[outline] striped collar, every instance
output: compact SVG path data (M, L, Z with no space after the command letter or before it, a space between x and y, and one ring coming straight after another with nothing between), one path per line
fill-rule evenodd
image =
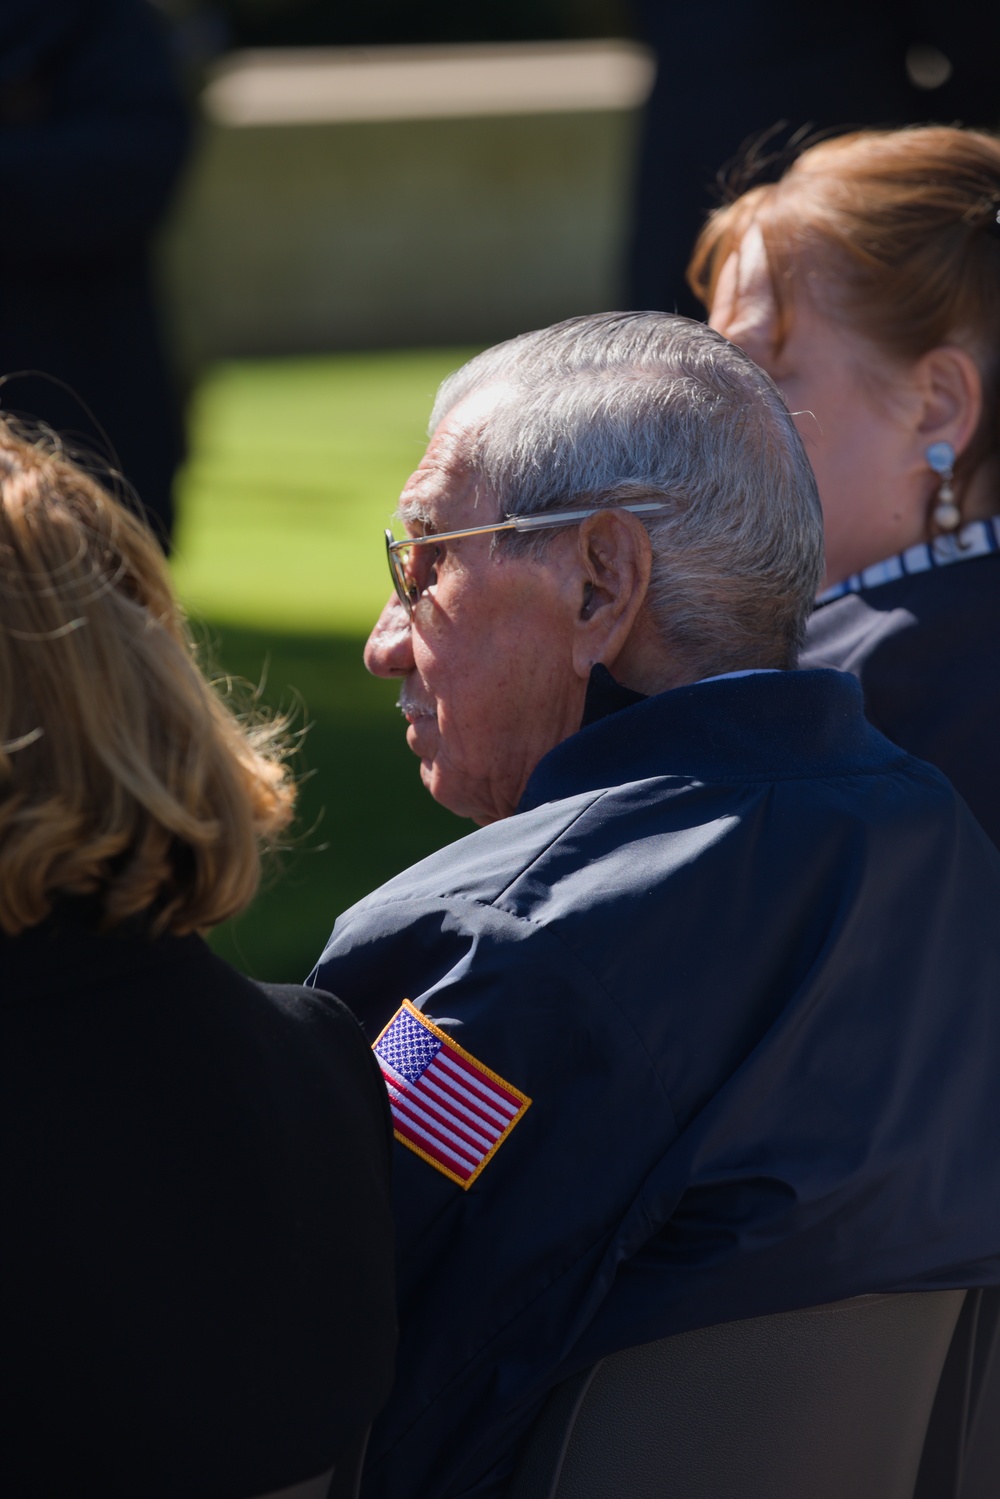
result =
M929 544L919 544L885 560L872 565L820 593L815 601L818 608L847 594L869 590L904 577L1000 551L1000 515L988 519L970 522L958 534L939 537Z

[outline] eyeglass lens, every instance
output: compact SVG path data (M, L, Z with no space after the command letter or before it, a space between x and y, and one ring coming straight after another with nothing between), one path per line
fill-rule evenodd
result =
M404 547L389 552L390 564L397 593L409 612L412 612L412 606L418 596L410 575L409 566L412 547Z
M440 548L432 545L399 545L393 542L391 534L387 532L387 556L395 590L408 613L412 614L414 605L424 592L434 581L436 565Z

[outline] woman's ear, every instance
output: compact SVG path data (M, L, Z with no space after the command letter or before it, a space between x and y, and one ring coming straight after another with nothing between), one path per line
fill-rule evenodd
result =
M948 441L959 456L971 441L979 425L983 408L982 378L976 361L966 350L956 345L939 345L917 360L915 374L922 401L918 430L920 441L925 447L936 441Z
M580 608L574 638L573 665L577 674L587 680L594 664L613 661L620 653L633 629L647 593L652 563L652 548L646 528L632 513L620 509L600 511L579 525L577 565L583 580Z

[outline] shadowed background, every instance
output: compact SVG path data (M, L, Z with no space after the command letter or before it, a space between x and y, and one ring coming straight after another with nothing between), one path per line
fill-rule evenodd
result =
M390 588L382 537L403 482L422 454L427 416L436 386L472 350L433 351L236 362L216 365L199 384L191 411L191 457L181 477L174 577L194 619L209 665L259 686L259 700L291 712L302 736L300 814L295 846L269 863L263 890L249 912L212 935L215 948L257 979L301 979L316 960L337 914L400 869L471 828L434 803L420 785L417 763L404 746L404 722L394 708L398 688L367 676L360 659L365 637Z

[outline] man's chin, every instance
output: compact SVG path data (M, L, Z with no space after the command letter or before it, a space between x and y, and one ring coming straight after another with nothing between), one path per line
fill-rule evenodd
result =
M462 777L454 775L440 765L434 756L421 757L420 774L422 784L434 800L458 817L471 820L480 825L496 820L496 814L490 815L469 792L469 788Z
M433 799L457 816L483 826L501 819L512 809L501 809L494 806L488 782L472 778L458 770L442 752L442 745L435 717L425 716L411 721L406 732L407 747L420 759L420 776L423 785Z
M427 732L427 721L418 721L410 725L406 735L408 747L420 759L419 772L422 783L434 800L460 816L469 816L462 804L456 801L454 779L439 767L437 736Z
M434 800L458 817L469 820L482 827L503 819L512 809L501 809L494 806L488 791L445 768L433 759L421 760L420 773L422 783Z
M421 759L420 774L422 783L434 800L459 817L468 817L472 816L465 804L465 799L460 795L449 775L441 773L433 759Z

